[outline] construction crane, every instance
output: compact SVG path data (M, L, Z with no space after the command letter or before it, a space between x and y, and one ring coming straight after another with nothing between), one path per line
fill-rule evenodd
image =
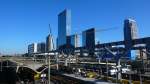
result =
M113 27L111 28L107 28L103 29L105 28L101 29L95 29L95 32L101 32L113 30L120 29L117 27ZM78 33L75 34L77 35L82 35L82 32ZM91 32L86 32L89 33L93 33Z

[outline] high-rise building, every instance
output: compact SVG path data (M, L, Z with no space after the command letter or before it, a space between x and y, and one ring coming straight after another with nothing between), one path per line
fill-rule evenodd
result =
M138 38L137 27L136 21L132 19L126 19L124 22L124 40L126 41L130 41L134 39L137 39Z
M65 37L70 35L71 27L71 11L69 10L65 10L59 14L58 17L58 46L57 44L58 48L61 46L65 45L67 42L66 43L67 39L67 38Z
M137 29L137 25L135 20L131 19L125 19L124 22L124 35L125 47L127 50L127 57L130 59L135 58L137 57L132 57L130 56L135 56L140 53L137 52L139 51L135 51L135 55L131 55L131 49L133 46L137 46L136 45L132 45L132 41L133 39L137 39L138 38Z
M75 34L76 35L71 35L71 46L72 44L75 48L78 47L79 47L79 35Z
M71 36L66 36L66 45L69 47L71 47Z
M58 36L56 39L56 48L58 49L59 48L58 43Z
M150 42L147 42L146 47L147 45L146 52L150 52ZM149 59L150 61L150 54L148 53L146 53L148 61Z
M67 45L70 46L74 47L75 48L79 46L79 37L76 33L75 35L67 36Z
M40 53L45 53L46 49L46 44L43 42L39 43L37 45L37 52Z
M85 47L93 48L95 45L95 28L90 28L92 29L89 29L85 31L82 32L82 46Z
M37 43L33 43L29 45L28 46L28 54L38 53L37 52Z
M51 34L49 34L46 38L46 52L48 52L54 50L54 43L53 38Z
M88 48L89 52L90 50L90 55L93 55L94 54L95 44L95 28L90 28L92 29L89 29L85 31L83 31L82 36L82 46Z

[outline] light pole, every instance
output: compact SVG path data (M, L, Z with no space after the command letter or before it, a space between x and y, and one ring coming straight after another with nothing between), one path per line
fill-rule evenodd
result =
M141 71L140 72L140 84L142 84L142 82Z
M58 71L59 69L59 57L58 59L59 55L58 53L55 53L56 59L56 66Z
M120 73L121 69L121 64L120 63L121 59L118 59L117 67L118 65L117 70L118 75L117 79L121 79L121 71Z
M1 67L0 71L2 71L3 67L3 61L1 61Z
M129 83L131 84L132 83L131 78L131 74L129 74Z
M48 55L48 84L50 84L50 55Z
M108 58L106 58L106 64L107 74L106 72L107 76L107 81L108 79Z
M116 62L116 66L118 66L117 70L118 69L118 71L117 72L119 72L117 77L116 77L116 79L118 80L118 79L121 79L121 74L120 71L122 70L120 68L121 67L121 64L120 64L120 58L117 60L117 62ZM109 48L106 47L105 48L109 53L112 54L114 57L117 57L117 54L114 54ZM119 78L117 79L117 78ZM118 52L117 52L118 53Z
M45 63L47 66L48 62L47 55L45 55Z
M132 84L132 74L134 74L134 72L132 71L127 71L127 72L129 76L129 84Z

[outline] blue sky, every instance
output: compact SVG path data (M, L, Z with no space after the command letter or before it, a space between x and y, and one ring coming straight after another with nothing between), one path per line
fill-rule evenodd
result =
M118 29L108 31L98 32L96 39L103 43L106 42L116 41L123 40L123 20L130 17L135 19L136 20L138 25L139 37L146 37L150 36L150 32L149 34L150 28L150 4L149 6L150 2L149 0L0 0L0 52L3 53L7 54L18 53L22 53L27 52L27 45L34 42L44 42L45 38L48 34L49 33L48 26L49 22L51 25L53 34L56 39L57 35L57 19L58 19L57 15L62 11L65 9L70 9L72 13L72 34L77 32L78 33L79 33L83 30L93 27L97 29L113 28L117 28Z

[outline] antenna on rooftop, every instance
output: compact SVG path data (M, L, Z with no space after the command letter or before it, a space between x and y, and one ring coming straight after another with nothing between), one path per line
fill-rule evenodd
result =
M49 26L50 34L53 34L51 32L51 28L49 23Z
M51 38L51 42L53 47L52 49L55 49L53 38L51 28L50 24L49 23L49 28L50 34L49 34Z

